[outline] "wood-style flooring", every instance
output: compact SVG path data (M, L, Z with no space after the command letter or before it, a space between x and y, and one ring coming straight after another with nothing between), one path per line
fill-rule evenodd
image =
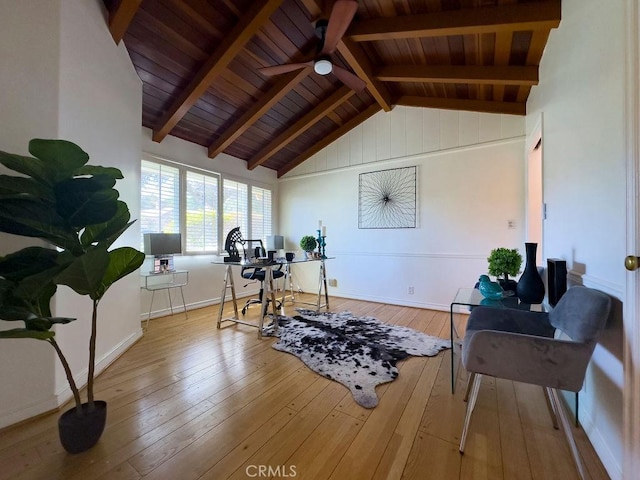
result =
M460 371L455 396L450 391L450 351L428 358L414 357L400 363L400 376L394 381L376 388L381 403L371 411L356 405L346 387L316 375L294 356L271 349L274 338L257 339L257 329L242 325L228 325L216 330L217 306L151 320L143 338L96 379L96 398L108 401L107 427L99 443L91 450L77 455L66 454L58 442L56 424L60 411L0 431L0 480L17 478L34 479L105 479L112 480L161 479L165 480L278 478L351 480L368 479L507 479L573 480L578 477L562 432L552 428L541 388L487 377L483 380L464 456L457 451L466 405L463 398L466 376ZM429 334L449 338L449 313L338 298L331 298L331 311L349 310L359 315L371 315L389 323L408 326ZM608 478L581 429L574 430L591 479ZM259 308L252 305L246 318L256 317ZM467 316L457 315L461 330Z

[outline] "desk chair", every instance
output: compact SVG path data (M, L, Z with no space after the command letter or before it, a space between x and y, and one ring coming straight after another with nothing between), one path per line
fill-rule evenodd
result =
M265 287L265 283L266 271L260 267L250 266L252 267L243 267L241 271L241 276L246 279L260 282L259 298L252 298L247 301L242 309L242 314L245 315L248 308L253 304L262 304ZM255 258L266 258L266 252L263 245L262 240L254 240L248 239L244 241L244 245L248 245L250 251L252 251ZM272 278L275 280L283 277L285 273L282 269L283 265L281 263L277 269L272 269ZM263 313L263 317L268 310L268 306L271 299L267 299ZM278 301L276 306L277 310L283 306ZM243 286L248 286L248 283Z
M482 375L487 375L542 386L555 428L559 417L580 477L585 478L583 466L572 435L570 425L559 399L556 389L578 392L582 387L589 362L599 337L605 326L611 306L611 298L598 290L576 286L569 289L550 313L538 313L513 309L495 309L481 306L474 309L469 317L462 349L462 363L470 375L469 400L459 450L463 454L472 413L475 405ZM568 339L553 338L556 330L568 335Z

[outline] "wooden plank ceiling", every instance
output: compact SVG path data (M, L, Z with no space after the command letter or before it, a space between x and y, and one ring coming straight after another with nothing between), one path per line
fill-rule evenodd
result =
M357 11L330 58L333 65L349 70L367 83L362 91L351 90L332 73L322 76L309 66L278 75L266 76L259 68L314 60L319 42L314 24L319 19L332 19L334 1L312 0L103 0L109 14L109 28L116 43L123 40L143 84L143 125L153 130L153 139L160 143L168 134L207 147L211 159L222 152L246 161L250 170L261 164L281 176L380 110L389 111L396 105L524 115L530 88L538 83L538 68L550 31L560 25L560 0L357 0Z

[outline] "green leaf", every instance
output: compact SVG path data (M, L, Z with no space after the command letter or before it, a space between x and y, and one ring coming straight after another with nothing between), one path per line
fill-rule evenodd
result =
M16 329L0 331L0 338L30 338L40 340L47 340L54 337L55 333L51 331L35 331L22 328L23 329Z
M42 161L35 158L11 154L0 150L0 163L12 170L23 174L33 178L42 183L49 185L53 184L53 179L50 178L46 169Z
M57 181L72 176L79 169L87 163L90 156L77 145L71 142L64 140L36 139L32 139L29 143L29 152L39 159L43 160L43 164L50 177Z
M122 247L109 252L110 261L106 272L100 286L91 298L95 300L101 299L111 285L120 279L138 269L144 261L145 256L142 252L130 247Z
M96 242L105 242L106 248L110 247L113 243L133 222L128 223L130 218L129 210L125 202L118 201L118 208L116 213L109 221L102 223L88 226L84 231L81 237L81 244L86 247Z
M77 293L81 295L89 295L93 296L101 286L104 277L110 262L110 257L105 248L99 247L92 247L84 254L78 257L64 270L55 279L56 283L66 285L73 289Z
M54 203L55 199L52 189L46 185L31 178L5 175L0 175L0 195L27 194Z
M76 171L76 175L91 175L95 176L102 175L107 176L116 180L124 178L122 172L118 169L114 167L108 167L89 165L85 165Z
M59 253L53 249L34 246L28 247L0 258L0 276L12 281L19 281L25 278L56 266Z
M72 248L79 243L77 238L64 227L63 220L49 204L24 197L3 198L0 204L0 231L17 235L40 238L65 248Z
M119 194L117 190L110 188L103 188L100 182L92 178L74 178L55 185L54 189L56 197L56 209L58 214L72 225L78 227L83 227L108 221L116 214L118 207L117 201Z
M75 320L74 318L60 317L37 317L25 320L25 327L27 330L42 331L47 331L51 329L54 324L67 324Z

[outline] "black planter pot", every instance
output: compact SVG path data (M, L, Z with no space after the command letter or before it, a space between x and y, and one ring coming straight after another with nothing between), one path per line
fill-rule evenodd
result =
M516 294L517 290L517 283L515 280L509 279L508 280L502 279L498 279L498 281L504 291L506 292L510 291Z
M77 415L75 406L62 414L58 422L60 441L65 450L70 453L80 453L93 447L98 441L103 433L106 421L107 409L107 403L104 401L94 401L95 407L92 411L89 411L89 405L85 403L81 405L83 415Z
M517 293L518 297L522 302L530 304L540 303L544 300L545 290L543 281L538 271L536 264L536 257L537 243L525 243L526 257L526 261L525 268L522 275L519 280L517 288Z

